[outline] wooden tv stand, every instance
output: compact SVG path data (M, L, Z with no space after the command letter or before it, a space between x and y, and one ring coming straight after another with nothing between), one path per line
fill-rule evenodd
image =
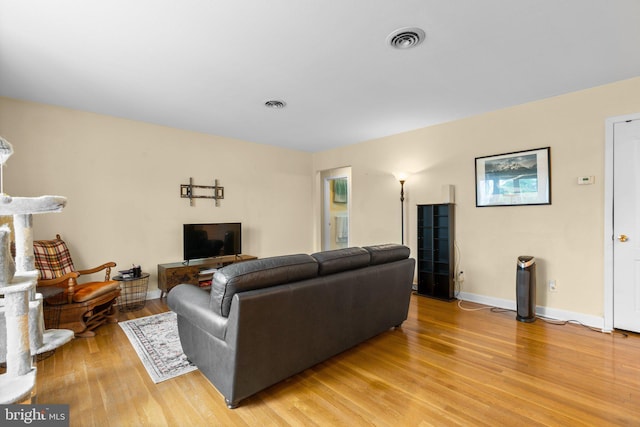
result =
M247 255L227 255L213 258L194 260L187 262L176 262L172 263L158 264L157 268L158 274L158 287L161 291L161 297L166 296L173 287L179 284L185 283L203 287L208 287L203 284L211 280L213 273L207 273L206 270L222 267L229 264L255 259L258 257Z

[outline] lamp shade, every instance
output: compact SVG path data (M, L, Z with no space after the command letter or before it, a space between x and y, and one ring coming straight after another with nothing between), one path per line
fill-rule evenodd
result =
M406 172L394 172L393 174L396 179L401 182L406 182L408 175Z

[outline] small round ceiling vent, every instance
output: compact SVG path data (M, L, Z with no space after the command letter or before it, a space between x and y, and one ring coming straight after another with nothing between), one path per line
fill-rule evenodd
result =
M407 49L412 48L416 46L422 42L426 37L425 33L422 29L418 28L401 28L393 32L387 37L387 41L390 46L396 49Z
M283 101L279 100L270 100L268 101L267 101L263 104L268 108L277 109L281 109L285 107L286 105L287 104Z

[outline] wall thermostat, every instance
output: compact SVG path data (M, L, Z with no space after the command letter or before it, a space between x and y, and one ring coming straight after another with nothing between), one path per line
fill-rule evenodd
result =
M579 185L585 185L594 184L595 178L594 176L583 176L577 178L577 181Z

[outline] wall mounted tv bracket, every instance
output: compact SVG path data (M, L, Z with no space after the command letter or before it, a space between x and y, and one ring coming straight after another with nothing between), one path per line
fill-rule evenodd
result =
M217 179L214 180L214 186L210 186L196 185L193 184L193 178L189 177L189 184L180 184L180 198L190 198L190 205L194 207L194 199L198 198L213 199L215 200L215 206L218 207L219 205L219 200L224 199L224 187L220 186ZM213 190L213 195L197 195L194 193L195 189Z

